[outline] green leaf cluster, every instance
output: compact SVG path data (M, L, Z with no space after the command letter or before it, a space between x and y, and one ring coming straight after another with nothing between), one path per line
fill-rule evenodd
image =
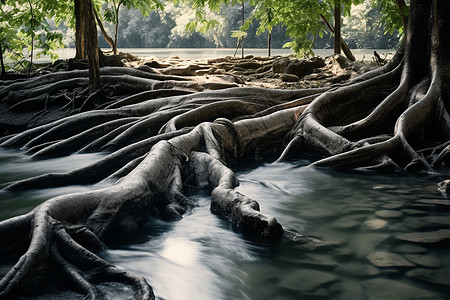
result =
M373 5L378 7L383 13L382 13L380 21L383 25L385 29L385 33L390 32L391 34L398 30L400 35L403 35L404 31L402 24L401 16L399 12L399 9L395 1L389 0L373 0ZM409 15L409 6L407 5L402 8L403 12L406 17Z
M57 59L56 49L64 47L63 42L63 35L59 31L51 29L50 20L57 26L63 22L71 28L75 30L74 1L34 0L6 0L0 2L0 42L2 46L2 50L6 53L6 57L18 62L17 65L25 69L28 62L27 57L31 62L33 57L49 56L53 59ZM94 5L99 12L104 6L104 13L98 15L103 15L104 20L117 24L118 22L118 15L120 7L135 8L139 9L143 16L147 16L149 12L155 9L163 9L164 6L160 0L93 0ZM33 53L35 48L37 52Z
M64 46L62 42L63 37L62 33L51 29L49 22L50 18L57 15L61 16L61 12L68 10L67 5L61 3L56 1L19 0L19 1L6 0L4 3L0 3L0 42L4 51L6 52L6 57L18 62L15 67L26 69L28 65L33 59L32 55L38 58L44 55L53 58L57 58L55 50Z
M329 30L322 21L322 17L330 21L334 19L334 9L335 5L340 6L341 11L344 16L349 16L351 13L352 6L360 4L366 1L370 1L374 5L376 5L383 10L381 21L385 27L387 32L392 32L395 30L402 32L402 23L398 8L395 1L391 0L250 0L245 2L254 7L251 14L247 18L240 30L246 31L253 22L258 21L259 25L257 30L257 34L261 34L268 30L270 33L273 27L280 24L285 27L287 35L291 38L291 41L285 44L284 47L289 47L300 56L307 56L313 53L311 50L314 44L314 40L318 36L322 38ZM241 3L246 0L191 0L192 6L196 10L200 11L207 7L213 9L220 10L221 5ZM194 24L189 25L189 30L195 30L198 24L202 22L204 14L199 13ZM406 16L408 12L407 5L404 12Z

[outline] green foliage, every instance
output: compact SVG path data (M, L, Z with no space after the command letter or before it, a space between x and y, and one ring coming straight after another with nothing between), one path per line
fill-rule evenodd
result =
M158 0L104 0L105 6L103 17L107 21L115 24L119 18L118 14L121 7L125 7L129 9L132 8L138 8L144 17L148 16L149 12L156 9L164 9L163 4Z
M336 4L340 5L342 14L347 17L352 14L351 10L354 5L362 4L366 0L251 0L247 2L255 8L240 29L246 31L253 22L258 21L259 25L257 30L257 34L264 33L267 29L270 33L274 26L281 24L285 27L287 35L293 40L285 44L285 47L289 47L300 56L307 56L312 54L311 48L314 46L314 41L317 36L322 37L329 29L322 23L322 17L328 20L332 20L334 16L334 7ZM369 0L379 6L383 11L381 19L387 31L392 33L395 29L401 31L401 18L397 7L395 1L391 0ZM228 4L242 3L242 1L232 0L192 0L192 7L200 11L207 6L211 9L220 9L221 5ZM201 23L204 15L198 13L195 25L190 24L188 29L193 30L197 28L197 24ZM404 13L407 15L407 6Z
M383 12L380 20L383 25L385 29L385 33L390 32L392 35L396 31L398 31L400 35L403 35L404 29L402 23L401 17L398 6L397 7L396 1L388 0L374 0L372 5L377 6ZM403 7L403 12L405 16L409 16L409 5Z
M248 35L247 32L239 30L233 30L231 36L232 37L240 39L244 38Z
M384 47L394 48L398 46L400 35L398 29L393 30L392 34L386 32L385 28L380 20L383 18L378 6L371 2L367 1L362 4L353 7L351 17L344 18L345 29L342 34L350 48L380 48L379 45L384 45Z
M55 50L64 46L62 42L63 37L60 32L50 30L50 26L48 22L49 16L63 9L63 5L58 5L52 1L36 1L28 0L14 1L8 0L3 4L0 3L0 42L4 51L6 52L8 58L12 59L19 62L17 66L25 69L28 64L26 57L32 61L32 55L35 49L37 50L36 55L38 58L44 55L56 58Z

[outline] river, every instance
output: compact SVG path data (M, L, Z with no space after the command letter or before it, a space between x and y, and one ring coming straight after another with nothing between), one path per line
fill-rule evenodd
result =
M236 170L240 182L239 191L259 201L262 211L275 216L284 227L317 239L321 244L305 244L283 241L276 243L266 243L244 235L226 221L210 213L208 194L196 192L190 196L198 205L187 212L182 220L169 222L151 218L135 235L101 253L104 258L121 267L145 276L154 289L157 299L175 300L198 299L336 299L340 300L391 299L450 299L450 201L436 189L439 178L406 174L385 175L373 173L321 170L305 167L308 161L299 161L290 163L243 165ZM101 158L103 154L78 154L63 158L31 162L23 152L0 149L0 183L51 171L67 171ZM28 211L44 200L56 195L108 186L111 182L102 182L93 186L75 186L16 194L0 193L0 220ZM101 286L110 299L130 299L130 289L117 284L105 284ZM53 299L61 299L61 291L53 291Z
M160 59L165 59L171 56L177 56L183 59L195 60L196 59L206 59L229 56L233 56L235 49L229 48L120 48L119 51L129 53L142 58L149 58L154 57ZM373 52L376 51L380 54L382 58L388 57L389 59L396 51L392 49L353 49L351 50L357 61L371 61L373 56ZM60 58L67 59L75 56L75 48L64 48L56 51ZM255 48L244 49L244 55L267 56L267 49ZM329 56L333 54L333 49L313 49L315 54L324 57ZM293 53L290 49L272 49L271 55L275 56L280 55L288 55ZM43 62L48 62L50 58L44 57L36 61ZM240 49L237 54L237 58L241 56ZM101 49L107 51L111 49Z

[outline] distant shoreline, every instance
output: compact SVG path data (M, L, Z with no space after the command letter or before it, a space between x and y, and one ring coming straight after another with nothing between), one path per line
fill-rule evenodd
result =
M188 60L216 58L220 57L233 56L236 48L119 48L119 51L128 53L141 58L146 58L155 57L159 59L165 59L171 56L177 56L183 59ZM350 49L358 62L364 59L365 62L372 60L373 52L376 51L383 57L387 55L389 59L395 53L396 49ZM267 56L267 49L261 48L249 48L244 50L244 55ZM75 48L64 48L57 51L60 59L65 59L74 57L75 53ZM270 54L273 56L294 54L290 49L272 49ZM319 56L325 57L333 54L333 49L313 49L314 53ZM45 57L44 58L36 59L35 62L49 62L51 58ZM241 53L239 49L235 57L240 57ZM107 51L111 49L105 49L102 51Z

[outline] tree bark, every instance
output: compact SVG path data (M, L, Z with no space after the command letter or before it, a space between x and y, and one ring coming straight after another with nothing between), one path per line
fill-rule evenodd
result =
M75 59L87 59L88 56L87 51L86 39L87 35L86 32L87 30L86 17L83 13L83 10L81 6L84 1L80 0L74 0L74 13L76 22L75 35L75 40L76 52Z
M348 46L344 39L343 39L341 35L341 48L345 55L349 60L354 61L356 60L354 56ZM335 34L335 32L334 28L322 14L321 13L321 17L324 22L327 26L331 32L331 33Z
M245 5L244 0L242 0L242 26L244 26L245 20ZM244 37L242 37L241 42L241 58L244 59Z
M334 26L335 30L334 35L334 54L340 54L341 52L341 4L340 0L335 0L334 3L334 21L335 25Z
M1 42L0 43L0 61L1 69L1 73L0 77L3 79L4 78L6 78L6 71L3 58L3 50Z
M406 30L407 25L408 21L408 17L406 16L404 11L407 6L404 0L396 0L396 3L399 10L399 13L401 17L402 23L404 30Z
M116 44L108 34L105 29L101 20L98 15L98 14L94 7L94 13L96 21L100 28L102 32L102 34L107 43L110 45L112 50L114 54L117 54L115 50L116 48L115 44Z
M115 32L114 49L114 54L117 54L117 48L118 38L119 20L119 13L121 4L120 0L118 4L117 3L117 8L115 10L116 21L115 24Z
M81 2L80 9L81 7L80 15L84 17L82 22L85 22L85 38L88 58L89 74L89 89L92 94L94 92L100 88L100 66L99 51L100 51L98 43L96 26L95 17L95 13L93 4L91 0L87 0Z

